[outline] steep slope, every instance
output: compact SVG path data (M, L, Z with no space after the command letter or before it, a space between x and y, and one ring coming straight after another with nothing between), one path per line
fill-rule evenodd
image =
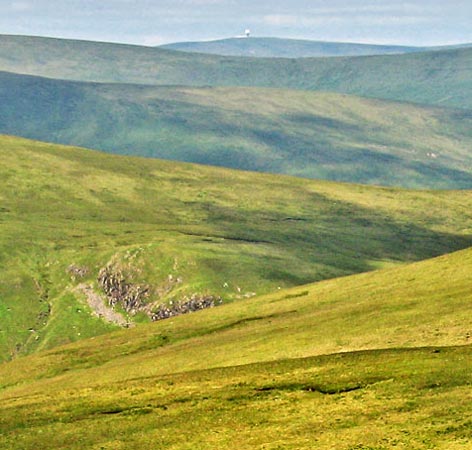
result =
M413 188L472 188L472 115L468 111L421 107L393 102L363 99L346 95L256 88L193 88L126 85L104 85L61 81L0 72L0 132L36 139L99 149L114 153L147 156L259 171L367 184L394 185Z
M14 36L0 36L0 70L34 75L83 81L204 86L253 86L332 91L381 98L472 109L472 48L401 55L359 57L280 59L228 57L186 53L154 48L80 41Z
M425 50L424 48L403 46L385 45L374 45L355 43L329 42L265 37L253 37L249 38L232 38L198 42L180 42L163 45L159 47L164 49L230 56L263 57L282 57L289 58L312 57L353 56L358 56L388 54L399 54Z
M47 442L48 448L78 448L100 446L107 448L188 448L203 447L234 448L234 438L241 448L258 448L262 445L298 449L329 449L376 448L458 448L470 445L469 423L472 418L467 400L472 380L467 362L471 357L470 336L472 253L471 249L404 267L328 281L224 306L218 309L117 333L67 346L0 366L0 377L3 381L0 443L9 448L37 448Z
M113 304L127 322L149 321L161 303L212 300L225 303L276 290L280 288L426 258L469 246L472 241L470 228L472 195L469 191L427 192L373 188L242 172L177 163L113 156L87 150L45 144L3 136L0 140L0 188L1 202L0 223L0 313L1 317L0 354L3 359L104 333L117 326L112 319L109 323L92 313L103 314L96 309L97 300L89 294L95 293Z

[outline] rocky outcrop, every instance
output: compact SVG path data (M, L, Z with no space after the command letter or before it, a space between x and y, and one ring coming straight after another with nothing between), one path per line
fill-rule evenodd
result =
M119 304L126 312L132 315L136 314L139 311L143 310L146 305L149 294L149 286L145 285L133 284L126 281L124 276L121 271L112 269L111 267L106 267L101 269L98 276L98 283L102 288L108 300L110 306L114 307Z
M194 294L189 298L185 298L181 301L168 303L168 305L164 304L159 305L157 309L151 312L151 320L156 321L166 319L180 315L186 314L213 307L220 305L222 301L221 297L211 296L212 295L205 296Z
M221 297L210 295L194 294L189 297L185 296L182 300L176 301L171 301L167 304L150 301L151 294L151 290L150 286L143 284L134 284L127 281L123 273L118 269L108 266L100 270L97 280L104 292L108 301L109 307L114 308L118 305L131 316L139 312L143 312L149 316L152 321L157 321L214 307L220 305L222 301ZM153 296L160 297L169 294L175 285L179 284L183 281L170 275L164 287L156 287L152 289Z

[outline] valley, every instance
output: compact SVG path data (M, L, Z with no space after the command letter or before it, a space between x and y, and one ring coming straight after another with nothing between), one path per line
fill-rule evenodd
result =
M1 273L4 285L10 287L2 295L5 306L3 317L17 333L9 333L3 341L3 356L44 348L109 330L110 326L83 312L88 309L79 302L72 288L82 283L97 285L98 272L105 267L125 282L153 286L151 298L143 302L178 300L191 295L213 295L229 301L286 287L434 256L470 245L470 204L472 197L468 191L423 192L338 184L169 162L111 156L88 150L53 145L4 136L2 141L2 254L8 270ZM19 309L25 308L22 298L28 301L30 316L21 315L22 325L16 325ZM35 325L45 306L51 309L47 320ZM43 292L47 293L48 302L42 302ZM76 328L67 327L72 319ZM18 280L13 288L12 279Z
M471 445L472 240L472 49L471 45L414 46L376 45L266 38L230 39L151 46L0 34L0 449L176 449L256 449L387 450L466 449ZM285 22L294 18L278 16L267 19Z

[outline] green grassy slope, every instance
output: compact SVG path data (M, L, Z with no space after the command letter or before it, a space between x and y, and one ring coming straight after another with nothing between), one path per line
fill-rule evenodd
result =
M27 449L47 444L49 448L234 448L235 438L240 448L346 449L365 448L453 449L468 447L472 440L470 429L471 416L468 399L472 379L468 362L471 356L469 319L471 312L472 250L468 250L412 265L323 282L236 303L219 308L74 344L0 366L0 376L2 380L0 422L3 431L0 442L4 447Z
M193 294L220 296L227 302L309 282L426 258L469 246L471 242L470 216L472 197L470 191L422 192L329 183L153 160L118 157L91 151L34 142L11 137L2 137L0 145L0 223L1 305L0 356L7 358L106 332L114 327L93 316L77 286L86 283L98 288L96 279L101 268L108 267L134 286L149 286L149 297L145 303L178 300ZM75 276L70 266L86 270L83 276ZM129 320L145 321L143 314Z
M318 282L235 302L212 309L98 337L18 360L0 367L4 386L62 374L68 379L75 376L64 372L90 367L90 381L96 379L96 373L106 368L109 372L101 381L108 382L188 371L280 360L385 348L413 348L435 346L467 345L472 340L469 320L472 307L469 287L472 277L472 249L462 251L408 265ZM105 353L100 350L105 347L109 350Z
M268 59L217 56L185 53L156 48L78 41L3 35L0 39L0 70L50 77L85 81L204 86L253 86L332 91L365 96L458 107L472 109L472 75L471 68L472 52L470 48L402 55L334 58Z
M180 42L163 45L158 47L164 49L230 56L265 57L284 57L289 58L343 56L358 56L388 54L398 54L426 50L416 47L385 45L377 45L350 43L317 41L277 38L262 37L253 37L249 38L231 38L218 40L197 42Z
M472 188L472 115L467 111L420 107L400 103L364 99L345 95L256 88L205 88L155 87L131 85L103 85L60 81L0 72L0 132L60 143L78 145L116 153L140 155L259 171L352 182L420 188Z

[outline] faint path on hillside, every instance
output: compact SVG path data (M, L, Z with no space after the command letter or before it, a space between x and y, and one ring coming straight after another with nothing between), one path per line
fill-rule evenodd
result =
M130 327L134 325L128 322L121 314L117 312L106 304L106 300L102 296L98 294L93 290L92 286L84 284L80 284L74 289L77 291L85 295L87 300L88 304L93 311L95 315L103 319L108 322L124 327Z

